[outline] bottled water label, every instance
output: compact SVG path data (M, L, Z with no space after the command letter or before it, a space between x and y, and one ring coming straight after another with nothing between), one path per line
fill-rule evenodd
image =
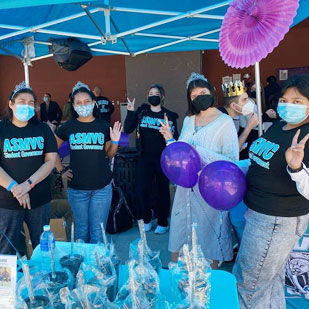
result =
M49 241L47 240L42 240L41 239L40 244L41 251L46 251L46 252L50 251L49 245ZM53 248L55 248L55 239L54 239L50 242L53 244Z

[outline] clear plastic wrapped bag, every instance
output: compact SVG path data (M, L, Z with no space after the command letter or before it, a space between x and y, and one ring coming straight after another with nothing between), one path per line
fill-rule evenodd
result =
M138 260L139 259L138 252L138 244L141 239L144 247L144 250L143 250L145 258L149 261L150 265L159 273L160 269L161 269L162 265L160 258L160 251L152 251L149 247L147 243L146 235L143 220L139 220L138 223L139 228L141 237L140 239L137 239L130 244L129 254L129 258L132 259Z
M22 262L22 267L24 275L17 283L16 290L16 299L15 308L19 309L24 308L47 308L45 309L53 308L51 300L45 283L42 279L42 273L38 272L30 275L29 268L26 260L24 258Z
M118 267L120 263L120 259L117 253L114 245L112 241L108 242L105 230L104 225L105 224L101 223L101 227L103 240L103 243L98 243L99 247L101 247L102 251L103 251L103 255L110 258L115 268L116 272L118 272Z
M119 309L119 306L118 306L110 301L106 295L106 292L103 290L99 290L101 291L93 292L88 294L88 299L91 305L91 308L110 309Z
M105 290L103 290L101 286L97 285L93 285L87 284L88 279L90 282L95 276L94 272L90 269L87 268L93 266L86 266L85 265L86 269L81 268L77 275L77 286L74 290L70 291L67 287L60 289L60 297L61 301L65 306L65 308L92 308L91 303L92 299L90 299L89 295L100 292L105 295Z
M210 270L211 270L209 262L204 257L200 248L197 244L195 229L195 225L192 228L192 249L190 252L188 244L184 245L180 253L179 258L177 263L170 263L169 266L172 278L172 285L175 298L180 307L178 308L209 308L210 298Z
M156 305L158 302L160 294L159 289L159 278L157 273L149 263L149 259L145 256L144 251L145 246L142 239L138 243L137 251L138 260L133 259L129 261L129 278L126 284L119 291L116 299L116 303L122 307L125 299L129 299L130 303L134 304L134 295L138 294L139 301L147 301L149 308L156 308Z
M101 260L97 256L96 266L82 264L79 271L79 272L77 276L81 275L79 273L82 272L83 276L84 284L78 280L78 286L81 284L91 285L99 288L105 291L110 301L113 301L115 297L117 289L117 276L113 265L109 257L101 257Z
M126 283L126 284L122 286L118 293L114 303L118 306L123 309L139 309L141 308L146 309L150 309L152 308L149 303L144 292L144 286L143 288L144 279L139 276L135 271L134 268L136 265L136 261L132 260L128 263L129 271L129 278Z

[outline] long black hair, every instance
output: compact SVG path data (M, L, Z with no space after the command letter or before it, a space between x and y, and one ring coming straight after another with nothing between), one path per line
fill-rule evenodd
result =
M23 93L27 93L32 95L34 99L34 109L36 106L37 98L35 93L32 89L28 88L23 88L15 93L13 92L11 93L9 97L7 106L5 114L2 120L8 123L12 123L13 117L13 112L11 108L10 109L9 104L10 100L13 104L15 104L15 100L18 96L19 95ZM37 117L36 112L33 117L29 119L28 123L30 123L37 124L39 121Z
M201 88L207 88L210 92L210 94L213 99L212 107L217 101L217 98L215 89L214 88L210 82L201 79L197 79L190 82L187 88L187 97L188 109L187 114L190 116L200 113L196 110L192 104L191 95L191 93L193 89L198 87Z

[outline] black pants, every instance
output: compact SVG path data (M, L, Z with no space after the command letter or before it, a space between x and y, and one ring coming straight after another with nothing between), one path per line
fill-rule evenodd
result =
M160 164L160 156L156 155L148 154L146 155L141 155L138 161L136 182L137 204L138 204L137 219L143 219L145 223L149 223L152 219L151 204L152 204L150 200L152 191L156 192L156 205L157 213L158 225L163 226L168 226L168 219L170 208L170 204L169 181L163 173ZM156 188L151 188L155 182Z
M43 225L49 224L50 214L50 203L41 206L30 210L21 208L20 210L15 210L0 208L0 228L6 235L10 240L16 248L18 244L22 228L23 222L24 220L28 227L32 244L33 249L40 244L40 236L43 231ZM15 251L1 233L0 238L0 254L6 254L15 255Z

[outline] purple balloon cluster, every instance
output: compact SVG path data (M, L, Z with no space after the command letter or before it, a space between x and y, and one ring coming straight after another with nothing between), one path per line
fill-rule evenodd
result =
M204 168L199 177L198 174L201 169L201 160L197 151L190 145L184 142L174 142L165 148L161 156L161 166L164 173L168 179L177 185L187 188L193 188L199 180L199 190L204 200L212 207L218 210L228 210L240 203L243 199L246 192L246 177L237 165L231 162L225 161L217 161L209 164Z

